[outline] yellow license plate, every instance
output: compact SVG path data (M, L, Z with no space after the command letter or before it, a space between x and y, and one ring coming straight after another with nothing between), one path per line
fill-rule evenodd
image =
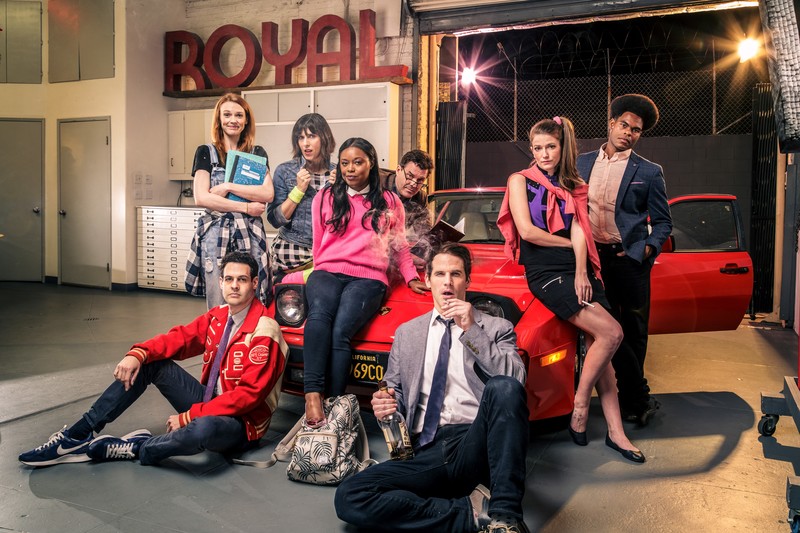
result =
M388 359L388 354L375 354L353 353L350 371L350 377L351 381L363 383L376 383L383 380L386 366Z

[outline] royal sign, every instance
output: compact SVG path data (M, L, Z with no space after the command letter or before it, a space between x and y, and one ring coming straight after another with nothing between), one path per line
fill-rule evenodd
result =
M216 88L248 87L259 74L264 60L275 67L275 85L290 85L292 70L306 61L308 83L322 82L322 71L324 67L338 66L339 81L368 80L390 77L406 77L409 67L401 65L375 66L375 12L371 10L360 10L358 71L356 79L355 30L347 21L335 15L324 15L309 26L308 20L294 18L291 23L291 45L286 53L280 54L278 50L278 25L272 22L262 22L260 41L251 31L241 26L230 24L218 28L209 37L205 44L197 34L186 31L174 31L165 33L165 92L181 91L181 77L187 76L193 79L198 90ZM232 39L238 39L244 47L246 59L241 70L232 76L225 75L222 71L220 55L224 45ZM338 32L339 48L334 51L323 52L323 42L328 33ZM188 56L182 61L184 47L188 47Z

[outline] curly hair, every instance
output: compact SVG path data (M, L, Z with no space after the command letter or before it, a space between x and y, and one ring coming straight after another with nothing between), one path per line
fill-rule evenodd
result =
M361 222L364 228L371 227L377 234L386 231L387 223L384 216L389 208L387 201L384 195L385 190L380 179L377 154L373 145L363 138L353 137L344 141L340 147L338 154L339 160L343 151L351 147L361 150L367 157L371 164L369 175L369 191L365 196L365 201L369 202L370 209L363 215ZM347 191L348 186L342 176L342 169L339 167L336 180L333 185L323 190L322 195L330 194L332 198L333 212L331 218L324 222L330 232L343 235L350 221L351 213L350 200ZM322 215L322 206L325 200L324 195L320 207L320 215Z
M611 102L610 109L611 118L615 120L619 118L624 112L629 112L641 118L643 122L643 131L647 131L655 126L659 119L659 111L654 101L645 95L637 94L626 94L616 98Z

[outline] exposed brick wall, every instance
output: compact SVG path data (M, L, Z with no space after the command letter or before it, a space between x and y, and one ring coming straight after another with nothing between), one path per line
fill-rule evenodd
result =
M214 30L225 24L235 24L247 28L260 38L262 22L273 22L279 25L278 43L281 51L288 50L291 37L291 19L304 18L311 24L325 14L337 15L350 23L358 35L360 10L367 9L380 10L380 0L273 0L269 1L245 0L186 0L187 27L173 29L190 31L200 36L205 42ZM375 65L403 64L409 67L409 77L416 74L411 72L413 47L413 19L404 16L405 21L401 28L401 36L395 37L377 38L375 49ZM411 105L412 91L410 86L405 86L401 88L402 102L401 127L401 153L411 148L412 128ZM225 45L221 59L224 72L229 75L239 71L244 63L244 48L240 43L233 41ZM264 61L259 75L251 86L274 86L274 67ZM305 83L307 79L306 62L293 70L291 83ZM323 81L338 81L338 68L332 67L324 69ZM337 37L329 35L324 47L336 46ZM185 79L186 89L193 88L192 82Z

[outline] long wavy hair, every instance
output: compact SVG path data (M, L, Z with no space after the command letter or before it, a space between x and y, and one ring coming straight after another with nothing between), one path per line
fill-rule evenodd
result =
M362 218L361 223L364 228L370 228L377 233L383 233L388 225L385 216L389 206L384 195L385 190L381 183L378 164L378 157L375 149L371 143L363 138L353 137L344 141L340 147L338 155L340 160L343 151L351 147L357 148L365 153L371 164L369 175L369 191L365 196L365 201L369 203L369 208ZM332 198L333 211L331 218L324 223L330 232L342 235L346 231L352 214L349 198L347 191L348 186L343 177L342 169L338 168L336 180L333 185L323 190L323 195L330 194ZM320 216L322 216L322 206L325 201L324 195L320 207Z
M225 93L217 102L215 106L211 128L211 137L213 145L215 146L219 155L220 162L223 166L226 161L227 150L223 141L224 135L220 118L222 105L227 102L233 102L239 105L244 109L246 122L238 140L237 150L244 152L251 152L255 144L255 122L251 108L245 99L240 95L233 93Z
M531 144L535 135L540 134L549 135L558 139L561 145L561 156L558 168L558 178L560 186L566 190L571 191L583 182L577 168L577 159L578 151L574 127L571 121L565 117L553 117L560 119L561 125L553 119L544 119L534 124L530 131L529 136Z

